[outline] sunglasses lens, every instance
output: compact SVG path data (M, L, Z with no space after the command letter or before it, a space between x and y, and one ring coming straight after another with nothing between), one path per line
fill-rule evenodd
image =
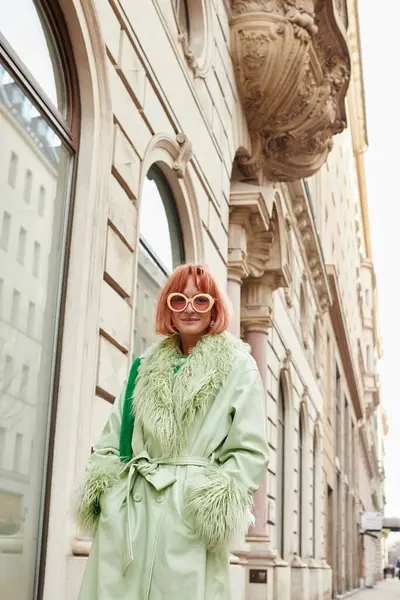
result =
M174 294L170 299L170 305L173 310L180 311L184 309L186 305L186 301L184 297L178 294Z
M202 295L198 295L194 300L194 305L195 309L199 312L207 312L210 308L211 303L209 298L206 296Z

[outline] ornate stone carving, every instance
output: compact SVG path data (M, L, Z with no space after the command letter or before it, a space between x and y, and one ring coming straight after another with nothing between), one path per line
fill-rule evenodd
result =
M228 275L230 280L242 283L241 320L243 332L256 331L265 331L271 327L273 319L273 291L279 287L286 286L291 280L291 274L287 259L285 224L278 198L271 187L272 193L268 196L268 188L235 181L232 185L230 197L230 213L228 247Z
M346 25L347 25L347 15L346 4L346 0L335 0L335 7L337 12L339 16Z
M178 178L183 178L185 171L187 163L191 160L192 156L192 144L185 134L179 133L176 138L177 143L179 144L180 148L179 152L173 164L173 169L176 173Z
M317 233L315 228L314 221L307 194L302 182L299 181L282 187L288 192L287 195L291 200L287 203L292 214L293 229L296 230L301 249L303 250L305 263L308 267L309 279L316 299L323 314L328 308L331 302L331 298L328 279Z
M184 55L189 66L193 71L196 75L198 68L198 62L194 52L189 43L188 36L186 33L179 33L178 39L181 43Z
M247 177L255 177L262 167L269 180L291 181L314 174L325 161L332 146L332 137L346 126L344 99L348 84L350 70L348 50L342 27L337 23L333 0L232 0L232 50L238 86L252 139L251 155L242 153L238 158L238 164Z
M271 216L268 212L264 189L253 184L236 182L232 187L230 201L230 214L228 252L228 266L235 269L242 274L241 278L248 277L259 278L267 274L271 280L274 278L273 289L286 286L291 280L290 268L287 263L286 241L283 221L279 227L276 205L272 208Z
M288 370L292 360L292 353L290 349L286 349L285 351L285 355L282 361L282 365L281 369L284 370Z
M268 231L255 233L249 237L247 246L248 254L247 262L250 276L253 277L261 277L265 271L270 258L270 253L274 237L276 226L272 219L270 222Z
M252 331L267 331L273 324L273 295L274 287L271 287L271 283L267 277L261 278L247 278L242 288L241 317L241 324L245 333Z

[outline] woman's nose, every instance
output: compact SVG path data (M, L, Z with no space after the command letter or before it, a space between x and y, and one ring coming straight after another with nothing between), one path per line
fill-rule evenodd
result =
M186 308L185 311L185 312L190 314L193 313L194 313L194 311L193 307L191 303L188 303Z

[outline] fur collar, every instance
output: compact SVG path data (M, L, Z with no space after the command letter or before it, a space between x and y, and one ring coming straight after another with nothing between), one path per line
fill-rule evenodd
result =
M171 336L151 348L141 362L134 392L134 405L135 420L141 423L159 443L164 457L175 457L185 454L191 427L197 414L206 411L224 383L232 368L237 347L247 348L244 343L227 333L205 336L199 341L185 360L179 370L175 373L176 368L181 362L179 336Z

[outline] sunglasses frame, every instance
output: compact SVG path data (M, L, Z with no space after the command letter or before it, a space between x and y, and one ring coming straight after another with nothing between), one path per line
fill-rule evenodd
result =
M201 293L197 294L191 298L188 298L184 293L175 292L168 295L167 299L167 303L168 307L172 312L179 313L183 312L187 307L190 303L194 311L200 314L205 314L211 311L215 303L215 299L207 293ZM204 311L197 310L194 304L195 299L200 296L205 297L210 301L210 305L208 309ZM185 299L187 304L181 310L177 310L171 307L171 299L175 296L179 296Z

